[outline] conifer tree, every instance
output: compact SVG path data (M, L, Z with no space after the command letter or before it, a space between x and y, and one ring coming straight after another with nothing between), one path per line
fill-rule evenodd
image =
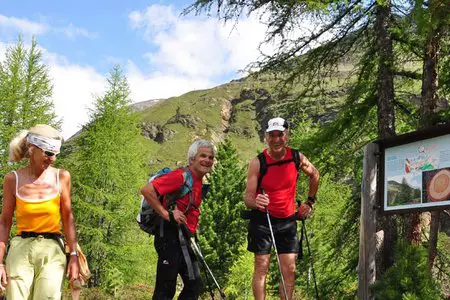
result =
M7 163L8 155L8 146L10 141L19 130L26 129L39 123L49 124L58 127L52 99L52 86L47 67L42 61L42 53L39 49L36 39L33 38L30 48L26 48L20 35L16 44L7 48L4 61L0 62L0 174L0 180L2 180L4 175L9 171L10 167Z
M219 145L216 157L217 162L211 174L210 179L211 184L209 193L202 203L201 223L199 237L204 255L208 264L217 276L220 283L225 283L228 278L227 275L233 263L241 254L240 246L245 242L245 224L244 220L240 218L240 212L244 209L243 196L245 185L246 171L238 157L236 150L229 139Z
M90 115L90 122L83 128L83 132L74 142L74 151L68 158L68 164L72 166L74 210L76 218L80 242L85 249L93 276L91 285L104 287L116 292L117 286L132 280L141 273L137 271L142 261L141 253L150 247L142 243L143 236L134 221L138 207L138 190L144 183L145 174L144 170L145 152L143 147L138 115L129 108L130 100L130 92L127 81L117 65L111 72L107 82L107 90L104 95L96 99L95 106Z

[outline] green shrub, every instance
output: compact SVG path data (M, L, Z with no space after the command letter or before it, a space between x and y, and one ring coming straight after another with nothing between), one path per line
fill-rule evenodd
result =
M254 257L253 253L244 250L246 245L241 246L242 254L233 264L228 275L228 281L224 291L228 299L253 299L252 289L251 285L253 273L253 265Z
M379 280L372 285L371 289L376 299L389 300L396 300L400 299L407 300L419 299L424 300L435 300L440 298L439 286L432 278L427 265L427 254L425 249L421 247L414 247L410 245L405 241L400 241L396 248L395 264L387 270L380 280Z

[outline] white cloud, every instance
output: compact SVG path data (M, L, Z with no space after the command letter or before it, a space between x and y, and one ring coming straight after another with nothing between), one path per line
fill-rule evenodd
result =
M63 119L62 133L66 139L81 129L81 125L85 124L89 121L89 116L87 108L92 108L94 95L100 95L104 92L106 84L105 77L94 69L88 66L81 66L74 64L49 64L50 75L54 85L53 96L56 114Z
M143 11L134 11L129 14L130 26L142 33L144 40L156 46L158 50L144 54L150 63L160 70L169 70L175 73L190 76L202 76L206 78L216 77L245 68L250 63L258 59L260 55L258 48L260 42L264 39L266 31L266 25L262 24L257 16L252 16L241 20L236 24L232 23L224 24L216 19L195 17L179 17L179 13L169 6L157 5L151 5ZM274 47L267 45L263 50L268 53L272 53Z
M170 6L167 6L156 4L149 6L142 12L134 11L129 14L129 18L131 27L135 29L141 28L145 28L145 33L144 37L150 38L153 32L167 29L171 27L177 20L174 9Z
M0 32L4 36L12 37L19 33L24 35L26 40L27 39L32 36L36 36L50 33L61 34L70 39L73 40L78 37L93 39L98 38L98 33L92 32L84 28L75 26L71 22L67 25L63 26L50 25L45 17L41 16L41 22L35 22L24 18L20 18L9 16L0 15Z
M72 40L73 40L77 37L82 37L90 39L94 39L98 37L98 34L94 32L91 32L84 28L74 26L71 22L70 24L65 27L55 28L54 31L63 33L66 37Z
M0 42L0 61L3 61L5 59L6 55L6 50L8 45Z
M150 64L163 72L169 71L180 75L220 79L229 78L231 74L244 69L251 63L260 60L262 55L273 55L281 46L289 48L292 44L288 43L282 44L280 35L267 43L260 44L265 41L270 20L269 13L262 11L241 17L238 21L225 23L217 19L198 16L182 16L179 11L170 6L154 4L141 11L133 11L128 15L131 28L140 33L145 41L157 48L144 54ZM318 33L325 25L312 16L307 16L285 26L292 30L283 33L285 40L294 41L300 38L305 38ZM322 35L317 42L312 43L299 54L304 53L314 47L329 40L336 32L332 31Z
M180 95L189 91L208 88L213 86L214 83L202 77L190 77L167 73L155 72L148 75L144 74L132 61L128 61L125 72L131 89L131 97L134 102L139 102L151 99L167 98L170 97Z
M49 26L45 24L35 22L22 18L11 17L0 15L0 27L4 30L2 31L7 31L11 30L18 31L26 35L40 35L45 33L49 31Z

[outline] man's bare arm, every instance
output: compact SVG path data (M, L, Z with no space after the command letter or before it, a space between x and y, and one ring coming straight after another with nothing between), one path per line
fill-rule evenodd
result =
M169 221L169 213L164 207L159 200L158 197L157 193L152 183L148 183L148 184L144 186L141 190L141 193L149 204L156 212L159 215L166 220Z
M250 161L248 169L247 183L246 188L244 201L247 208L254 209L264 210L269 203L269 199L268 195L264 194L257 194L258 183L258 179L260 168L260 163L258 159L259 158L255 158Z
M256 196L256 192L258 180L259 168L260 168L259 163L259 161L256 157L249 162L247 180L245 193L245 197L244 199L246 207L252 209L256 209L257 207L255 200Z
M305 174L309 177L309 187L308 196L313 197L315 197L318 190L320 176L319 172L315 167L308 159L306 156L302 156L301 163L300 167Z

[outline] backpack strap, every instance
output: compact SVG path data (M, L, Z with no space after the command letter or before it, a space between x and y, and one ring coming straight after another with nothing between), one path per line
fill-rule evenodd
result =
M266 175L268 168L267 162L265 156L263 152L260 152L257 157L259 161L260 165L259 175L258 178L257 187L256 191L258 191L260 187L263 177Z
M297 171L300 171L300 167L301 163L302 155L298 149L291 149L293 158L293 160L295 164Z
M188 275L189 280L195 280L194 268L192 260L189 253L188 247L188 243L183 232L183 228L187 233L188 231L186 227L182 228L182 226L178 225L178 235L181 248L184 259L187 267ZM183 167L183 176L184 180L180 190L179 198L184 197L188 192L189 196L189 202L184 214L186 214L194 204L193 197L193 176L190 169L187 167Z
M194 280L195 278L193 264L192 260L189 253L187 240L186 239L183 233L182 227L178 225L178 235L181 248L183 256L184 257L188 273L188 276L189 280Z
M161 217L159 217L159 223L160 221L159 228L159 235L161 238L164 237L164 219Z
M192 206L196 207L195 206L193 199L193 191L192 193L193 185L193 177L191 171L188 167L183 167L183 176L184 180L182 189L184 190L180 193L180 198L189 193L189 202L187 207L184 213L186 214Z

